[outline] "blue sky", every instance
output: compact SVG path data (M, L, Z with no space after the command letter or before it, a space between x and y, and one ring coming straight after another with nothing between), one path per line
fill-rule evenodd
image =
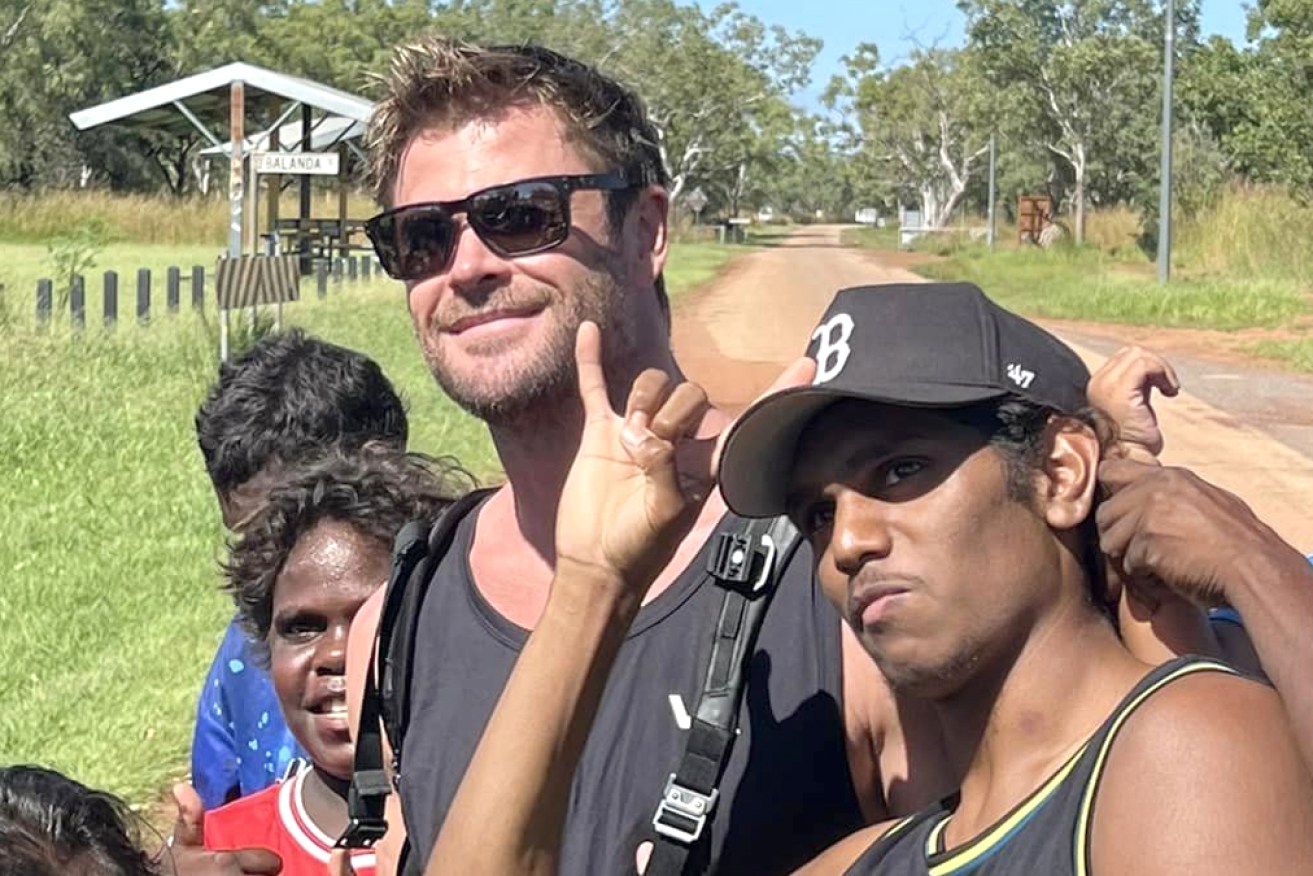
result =
M952 0L737 0L740 7L768 23L782 25L791 30L801 30L824 41L824 48L814 68L812 87L796 98L805 105L815 108L817 96L832 74L840 70L840 58L860 42L876 42L885 63L895 62L917 43L945 46L959 45L963 37L963 19ZM1239 42L1243 41L1245 24L1244 4L1238 0L1202 0L1202 30L1205 35L1219 33ZM712 9L720 0L696 0L703 8Z

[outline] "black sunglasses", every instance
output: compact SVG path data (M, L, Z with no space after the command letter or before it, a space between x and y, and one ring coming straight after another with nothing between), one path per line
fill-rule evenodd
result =
M468 224L491 250L504 258L543 252L560 245L570 236L570 193L582 190L623 190L633 187L621 173L607 173L534 178L482 189L461 200L410 204L381 213L366 222L365 228L384 270L394 279L414 281L437 275L447 268L458 234L455 213L465 213Z

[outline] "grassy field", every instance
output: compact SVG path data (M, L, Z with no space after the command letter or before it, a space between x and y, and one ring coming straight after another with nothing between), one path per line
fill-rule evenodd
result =
M1313 373L1313 338L1306 337L1292 340L1271 340L1255 342L1244 347L1248 352L1259 357L1278 361L1295 370Z
M880 249L894 249L898 247L899 238L897 225L892 223L883 228L866 227L856 227L844 229L841 235L841 240L844 245Z
M1157 281L1155 266L1138 246L1139 216L1124 207L1099 211L1089 217L1085 247L1061 243L1048 250L1015 244L1016 228L999 227L999 247L992 251L962 235L922 240L914 248L940 257L915 268L927 278L973 282L1007 307L1038 317L1189 329L1275 331L1280 337L1249 343L1240 335L1235 349L1301 370L1313 370L1313 246L1313 209L1273 190L1236 188L1177 227L1172 282L1164 288ZM897 238L887 230L846 231L846 243L889 250Z
M76 339L59 327L43 336L30 331L30 316L0 334L0 501L6 509L0 539L0 761L48 764L141 804L185 770L196 691L232 607L216 589L215 561L224 537L192 431L192 416L215 372L214 328L189 314L111 333L92 328ZM356 285L320 301L312 294L285 309L286 319L328 339L361 349L378 359L409 403L414 449L455 455L483 477L496 477L496 461L482 427L447 402L435 388L415 349L400 287L390 281ZM666 277L676 296L711 277L741 248L677 245ZM159 247L124 251L175 262L178 253ZM16 248L0 244L0 264Z
M103 278L106 271L116 271L119 276L119 319L131 318L135 308L136 273L139 268L149 268L152 274L152 312L164 312L166 272L170 266L180 267L182 277L181 296L184 302L189 300L191 270L194 265L203 266L210 277L223 247L204 244L170 245L166 244L109 243L93 255L93 265L83 272L86 284L86 306L89 320L99 320L103 304ZM0 287L5 288L3 305L10 321L28 325L34 321L37 281L44 278L56 278L55 266L47 244L28 242L0 243ZM207 279L207 293L212 306L213 282Z
M942 260L919 266L916 271L934 279L974 282L1005 306L1036 316L1167 327L1233 330L1252 327L1273 328L1287 325L1310 310L1304 288L1294 281L1272 278L1233 279L1205 275L1180 277L1163 289L1153 272L1115 260L1091 248L1060 247L1049 251L1030 249L1002 249L992 253L982 247L963 248Z
M0 240L42 244L84 228L92 229L105 243L130 242L176 246L198 244L219 248L226 246L230 204L220 189L206 197L173 198L145 195L114 194L95 190L58 190L29 194L0 192ZM338 195L332 185L319 183L311 198L311 217L337 217L339 207ZM359 192L350 192L348 199L348 216L370 216L377 209L371 200ZM279 215L285 217L297 215L299 192L293 187L281 193ZM267 208L267 191L262 191L259 203L262 218Z

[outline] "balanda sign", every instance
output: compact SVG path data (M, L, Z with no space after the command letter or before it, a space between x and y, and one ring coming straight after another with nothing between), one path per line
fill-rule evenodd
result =
M336 176L339 172L339 154L335 152L318 153L314 152L258 152L253 155L257 174L284 174L295 175L299 174Z

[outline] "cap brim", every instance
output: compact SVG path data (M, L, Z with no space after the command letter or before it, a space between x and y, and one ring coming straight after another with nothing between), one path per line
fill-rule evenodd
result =
M770 517L785 513L788 482L799 439L809 423L826 408L837 401L852 399L912 408L960 407L1002 396L1004 392L997 387L953 386L938 384L910 385L906 383L886 389L876 387L860 392L817 386L798 387L767 396L748 408L733 425L726 439L719 465L720 490L728 507L738 515L751 518Z

